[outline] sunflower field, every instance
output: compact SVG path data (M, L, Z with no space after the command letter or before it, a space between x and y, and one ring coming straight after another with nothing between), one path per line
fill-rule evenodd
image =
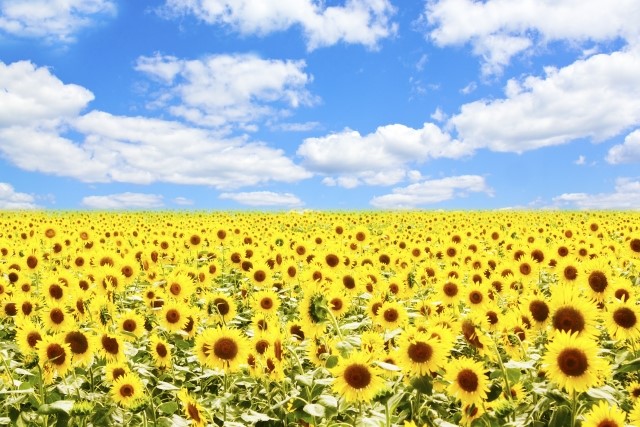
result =
M0 425L35 426L525 426L619 427L640 424L640 292L640 214L627 212L298 212L5 212L0 214Z

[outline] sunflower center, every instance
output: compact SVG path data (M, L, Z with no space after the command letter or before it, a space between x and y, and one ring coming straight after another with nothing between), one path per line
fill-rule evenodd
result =
M56 343L52 343L47 346L46 352L48 361L60 366L64 364L66 359L66 354L65 350L61 345Z
M264 271L260 270L259 270L255 272L253 276L254 278L257 282L261 282L265 280L266 278L266 274Z
M38 259L34 255L30 255L27 259L26 263L29 268L31 269L35 269L38 263Z
M103 348L107 353L112 354L118 354L119 350L119 344L116 338L110 337L106 335L103 335L101 339L101 343Z
M536 249L531 252L532 259L533 258L538 262L543 262L545 257L544 254L541 250L537 249Z
M172 293L175 297L176 296L180 295L182 288L180 284L175 282L171 284L170 289L171 295Z
M533 318L538 322L544 322L548 318L549 314L549 308L546 302L539 300L535 300L530 302L529 306L529 310Z
M26 301L22 303L21 308L23 314L28 316L29 315L31 314L33 310L33 306L31 302L27 301Z
M128 332L132 332L136 330L137 326L135 320L131 319L126 319L123 323L123 329Z
M463 369L458 373L457 378L457 383L461 389L468 393L473 393L478 389L479 381L477 374L473 370L469 369Z
M17 308L16 303L12 302L8 302L4 307L4 310L7 315L9 316L13 316L17 315Z
M163 358L167 356L168 352L167 348L164 343L159 342L158 344L157 342L155 349L156 353L159 357Z
M193 404L188 402L187 407L187 411L191 419L193 419L197 423L201 422L201 419L198 408Z
M125 375L125 370L122 368L115 368L112 373L113 380L116 380L121 377Z
M341 299L339 298L333 298L330 302L331 306L334 311L338 311L342 309L343 305L343 303Z
M260 305L262 309L267 310L271 309L272 308L274 304L272 299L269 297L265 297L260 300Z
M569 250L567 247L563 246L562 246L557 249L558 256L564 257L568 255L569 254Z
M471 321L465 320L462 324L461 328L462 328L463 335L467 342L473 346L477 348L481 349L485 346L481 343L477 333L476 335L475 327Z
M265 353L269 346L269 342L266 340L260 340L255 344L255 348L258 353L262 355L263 354Z
M630 298L630 294L626 289L620 288L621 289L617 289L614 294L616 299L624 301L626 301Z
M477 290L473 290L469 295L469 299L472 304L478 304L482 302L483 298L483 296L481 292Z
M588 280L589 285L594 292L601 293L607 288L608 284L608 280L606 276L603 272L599 271L594 271L589 275Z
M33 349L42 338L39 332L35 331L32 331L27 335L26 340L30 347Z
M67 334L65 338L65 342L70 345L71 351L75 354L83 354L89 349L89 344L87 339L85 335L80 332L76 331L72 331Z
M216 341L213 347L213 351L216 357L225 360L233 360L238 353L238 346L236 342L232 339L227 337L223 337Z
M337 266L339 264L340 260L338 256L334 254L328 254L327 256L326 254L325 260L328 266L332 268Z
M417 342L410 344L407 351L407 354L412 361L416 363L422 363L426 362L431 359L433 352L431 345L422 341L417 341Z
M201 240L200 236L195 234L191 236L189 240L190 244L196 246L200 244Z
M123 397L129 397L133 396L135 391L133 386L129 384L124 384L124 385L120 387L120 395Z
M493 325L497 324L499 320L497 313L493 311L488 311L486 314L490 324Z
M640 253L640 239L636 239L638 238L631 240L630 245L630 249L637 254Z
M456 296L458 292L458 288L456 284L451 282L447 282L443 287L443 293L449 297L453 297Z
M223 316L229 313L230 309L230 305L229 304L225 299L221 298L217 298L215 299L214 300L214 304L221 315Z
M614 420L606 418L606 419L601 420L596 426L597 427L620 427L619 423L618 423Z
M528 275L530 274L532 269L530 265L527 263L522 263L519 267L519 269L520 273L524 275Z
M566 266L563 272L565 279L570 280L575 280L577 277L578 271L576 267L572 266Z
M371 382L371 373L368 367L364 365L358 364L352 364L347 367L344 372L343 377L347 384L351 387L355 389L362 389L368 386Z
M626 307L622 307L615 310L613 314L613 319L617 325L623 328L628 329L636 325L637 321L636 314L630 308Z
M61 324L64 320L64 314L62 310L58 308L54 308L50 313L50 318L53 323L57 325Z
M165 317L168 322L174 324L180 321L180 316L181 318L179 311L176 309L169 309L166 314Z
M394 308L389 308L384 311L383 316L385 320L385 321L390 322L392 323L397 321L399 317L399 312Z
M575 377L581 376L588 368L588 358L582 350L575 348L567 348L558 353L557 360L558 366L563 373L568 376Z
M134 272L132 267L128 266L125 266L121 268L121 272L126 278L130 278L133 274Z
M59 285L55 284L54 284L49 287L49 295L56 300L62 298L63 294L63 290L62 289Z
M289 330L291 334L297 336L299 339L304 340L305 336L304 333L299 325L292 325Z
M555 329L571 333L584 331L585 325L585 319L581 312L572 307L562 307L556 311L553 317L553 325Z

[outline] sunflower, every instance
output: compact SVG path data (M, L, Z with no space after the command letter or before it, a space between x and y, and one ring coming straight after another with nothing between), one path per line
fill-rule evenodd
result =
M113 383L118 379L126 374L130 373L131 371L127 363L125 362L107 362L104 368L105 372L105 378L108 382Z
M161 326L170 332L178 332L184 329L188 321L188 317L190 313L189 307L182 303L178 303L177 301L171 300L164 304L158 316L158 321Z
M170 367L172 363L171 346L167 341L161 338L156 334L152 334L149 340L150 352L154 362L155 366L161 368Z
M128 310L127 312L118 314L117 317L118 330L126 341L134 341L142 337L146 332L144 325L144 319L142 315L132 310Z
M576 285L578 282L579 277L580 279L581 266L579 261L572 257L566 257L558 261L555 270L558 277L559 282L566 285Z
M531 327L537 330L542 330L546 328L550 321L551 315L549 303L546 297L542 293L536 294L528 293L522 300L520 304L520 311L528 314L532 321L531 323Z
M52 303L47 307L43 309L43 319L46 329L55 333L61 332L75 327L74 317L66 312L66 307L57 303Z
M636 402L640 400L640 382L636 381L633 381L628 385L626 389L629 394L629 396L633 402Z
M604 373L608 367L607 362L602 358L598 356L598 344L592 339L575 333L571 334L563 331L556 334L553 340L547 345L545 354L542 360L542 365L551 381L557 384L569 393L585 391L591 387L598 385L601 381Z
M92 337L89 333L81 330L72 330L63 335L65 343L69 345L73 357L72 361L74 366L87 366L92 363L93 359Z
M48 371L52 375L47 377L52 380L56 373L61 376L65 375L71 366L72 353L69 345L64 340L63 335L59 334L49 336L45 336L37 343L37 351L39 359L39 363L43 370Z
M216 291L208 297L207 311L209 315L213 315L218 318L213 320L225 324L235 317L236 313L236 304L233 298Z
M456 359L452 359L446 367L445 379L451 384L448 387L448 393L456 398L461 400L462 405L469 405L474 404L477 406L481 406L489 390L489 381L485 374L485 369L483 363L467 357L464 357Z
M93 348L96 349L99 356L108 362L119 362L125 360L124 350L126 345L119 335L111 334L105 329L104 329L93 337Z
M464 300L467 306L471 308L471 310L483 310L489 302L488 293L488 289L480 282L476 281L464 287L462 291L464 296Z
M195 289L195 284L193 278L189 276L185 271L173 270L167 277L164 286L165 293L170 299L174 299L180 301L188 301L194 293Z
M605 326L611 337L617 340L627 340L636 341L640 336L640 312L637 305L624 302L616 302L607 306L607 312L602 314Z
M583 263L580 275L582 284L590 298L598 302L603 302L607 300L613 290L612 281L612 269L607 263L599 258L594 259Z
M551 315L550 322L553 333L560 332L577 333L581 335L595 336L598 332L596 327L597 323L597 316L594 304L581 295L576 288L559 288L555 289L550 301Z
M453 279L449 278L444 280L442 284L436 288L437 292L435 299L442 302L444 305L451 304L455 304L461 300L463 291L461 286Z
M628 240L626 244L627 252L630 258L634 259L640 258L640 238L636 237L633 237Z
M353 352L348 359L341 359L331 372L335 379L332 385L333 390L348 402L369 402L379 393L384 389L385 384L379 368L371 364L368 354L359 352Z
M125 408L132 408L137 406L146 399L146 390L140 378L134 373L130 372L121 376L114 381L112 385L111 392L112 397L115 402Z
M298 309L301 321L301 325L306 337L315 337L323 334L326 328L328 320L327 303L324 289L320 286L316 284L311 284L305 290L305 294L298 307Z
M415 328L411 328L404 331L397 340L398 346L395 352L395 359L408 375L423 376L436 371L445 365L446 354L439 340L430 336L428 332L419 332Z
M392 330L403 326L407 323L408 317L407 310L401 302L395 301L387 301L382 304L374 321L385 329L388 330Z
M626 413L616 405L612 405L608 402L602 399L598 404L593 406L589 412L585 414L581 427L624 427L626 424Z
M227 372L233 372L238 370L240 365L246 363L250 345L249 341L240 330L221 327L222 328L206 330L202 335L197 336L195 344L198 357L202 360L203 355L204 365L208 367L221 369Z
M187 389L182 388L177 394L178 400L181 402L186 418L191 421L193 425L200 427L204 427L208 422L208 418L204 412L204 408L198 402L194 396L189 393Z
M38 344L41 341L44 334L42 325L30 319L24 319L17 324L16 339L17 344L20 351L24 356L36 352Z
M255 313L261 313L268 316L277 316L277 312L280 306L280 299L277 293L272 290L264 289L255 293L252 298L252 307Z

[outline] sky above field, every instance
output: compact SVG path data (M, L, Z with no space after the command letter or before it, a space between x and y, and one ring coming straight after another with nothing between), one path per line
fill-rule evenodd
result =
M640 3L636 0L439 0L417 1L381 0L0 0L0 209L332 209L639 209L640 201Z

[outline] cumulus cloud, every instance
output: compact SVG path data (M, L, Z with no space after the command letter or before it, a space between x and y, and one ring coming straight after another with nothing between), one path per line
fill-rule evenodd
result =
M74 41L76 33L80 30L95 25L98 19L112 17L116 12L116 5L114 1L108 0L0 0L0 31L19 37L40 38L50 42L56 41L67 42Z
M100 196L88 196L83 198L81 204L87 207L97 209L112 209L116 210L121 209L145 209L158 208L163 206L163 196L155 194L136 193L130 192Z
M271 148L261 142L249 142L246 137L226 137L212 130L192 127L173 121L141 117L117 116L95 110L80 116L80 112L94 96L81 86L62 83L45 68L35 68L31 63L15 63L0 68L0 101L0 155L22 169L75 178L84 182L123 182L145 184L156 182L183 184L207 185L220 189L231 189L273 181L292 182L310 177L311 173L291 161L282 150ZM66 136L66 130L75 130L74 141Z
M399 124L395 124L378 127L375 132L365 135L349 129L324 136L305 139L298 149L297 154L303 158L303 165L310 170L326 175L325 184L351 188L364 183L371 185L393 185L406 177L408 164L416 162L423 162L431 158L460 158L470 153L464 145L450 137L434 124L425 123L422 128L416 129Z
M561 207L574 207L580 209L640 209L640 180L628 178L617 178L613 193L599 193L595 194L583 193L565 193L553 198L555 205Z
M505 88L505 99L480 100L462 105L460 112L449 120L448 125L456 130L461 141L474 148L486 147L494 151L519 152L560 144L580 138L589 138L598 141L611 137L640 122L640 50L631 50L595 55L560 68L547 67L545 77L530 76L523 79L510 79Z
M190 199L181 196L173 199L173 203L178 205L185 206L193 205L194 203L194 201Z
M167 107L170 113L198 125L218 127L231 123L249 123L268 116L287 115L287 109L313 104L316 100L304 87L312 81L312 77L303 71L306 66L305 61L263 59L253 54L219 54L196 60L185 60L170 56L158 55L138 58L135 68L160 82L163 86L160 94L150 106L157 107Z
M429 0L426 5L423 17L429 24L429 38L440 46L458 45L468 43L472 44L474 53L483 58L483 72L491 74L501 71L514 55L530 49L533 45L556 41L567 41L571 43L596 42L604 42L620 39L632 44L638 42L640 33L637 23L640 19L640 11L635 0L613 0L605 2L598 0L560 0L551 2L535 0L521 0L516 2L501 0L489 0L480 2L472 0Z
M626 136L623 144L619 144L611 147L606 157L606 161L611 164L640 163L640 130L636 130Z
M277 206L288 207L295 207L302 206L304 203L296 196L290 193L278 193L267 191L256 191L254 192L222 193L220 194L219 198L233 200L244 205L259 207L273 207Z
M409 185L405 187L394 188L390 194L375 197L370 200L371 205L378 208L389 209L410 209L437 203L455 198L464 197L470 193L484 193L491 196L493 195L493 190L487 186L484 177L476 175L463 175L431 180L427 180Z
M45 67L37 67L29 61L22 61L6 64L0 61L0 127L11 125L12 126L29 125L46 122L56 122L63 118L76 116L95 97L90 91L78 85L63 83Z
M293 2L285 2L278 0L167 0L165 10L169 16L188 13L193 15L198 19L212 25L226 25L243 34L265 35L277 31L283 31L294 26L301 28L305 36L309 50L342 42L354 44L361 44L374 49L380 40L396 33L397 25L390 20L395 11L389 0L347 0L343 6L326 6L324 1L308 0L300 0Z
M14 210L35 209L39 207L35 204L34 196L24 193L16 192L13 186L7 183L0 182L0 209Z

